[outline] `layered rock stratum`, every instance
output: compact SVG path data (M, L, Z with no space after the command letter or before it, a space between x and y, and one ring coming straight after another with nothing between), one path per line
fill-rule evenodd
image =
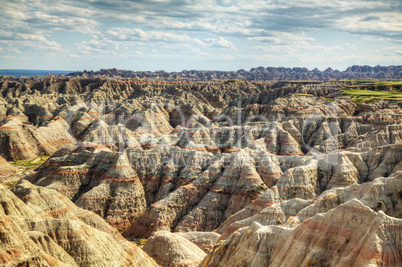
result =
M11 191L0 185L1 194L0 219L1 242L0 249L0 265L5 266L156 266L158 265L139 248L124 239L116 230L106 223L103 219L91 212L78 208L66 197L56 191L32 185L28 181L22 180Z
M145 244L143 248L146 253L151 256L155 259L157 263L163 266L198 266L207 254L201 250L201 249L191 242L185 238L177 234L172 233L165 231L158 231L153 234Z
M204 260L201 266L400 266L402 261L401 252L401 234L402 220L387 216L381 211L375 212L355 199L353 199L323 214L318 214L306 220L295 228L289 228L278 226L263 226L257 222L253 222L249 227L242 228L235 232L224 242L215 248Z
M57 232L63 227L92 229L84 232L95 241L76 246L96 248L103 246L119 251L109 258L111 264L158 264L172 266L341 266L393 266L401 264L402 174L402 104L398 97L393 96L399 88L391 85L380 88L390 96L364 100L361 96L353 98L343 93L349 89L367 89L359 83L351 81L329 82L197 81L143 81L127 79L92 78L74 77L18 78L4 77L0 82L1 101L0 106L0 155L7 160L31 160L42 155L52 156L22 180L7 194L18 198L24 208L16 218L5 212L23 232L35 232L24 237L40 245L35 251L21 248L21 259L25 257L42 262L49 255L61 263L85 265L76 261L83 258L92 266L103 260L108 251L100 255L88 248L78 257L71 242L57 240ZM146 254L119 235L143 244ZM32 221L37 218L47 218L40 222Z

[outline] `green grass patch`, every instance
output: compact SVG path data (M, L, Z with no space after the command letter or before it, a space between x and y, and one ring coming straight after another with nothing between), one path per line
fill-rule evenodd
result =
M333 98L328 98L322 97L320 98L328 101L332 101L331 102L336 100Z
M41 157L31 160L18 160L10 163L13 165L17 167L24 167L28 169L34 169L36 168L45 162L50 156L51 155L46 155L42 156L39 156Z
M9 189L11 189L16 185L19 180L20 179L17 180L9 181L5 183L6 187Z
M389 100L402 101L402 92L377 91L365 90L348 90L343 92L344 95L352 97L355 104L358 104L362 102L369 103L380 100Z
M399 81L382 81L376 80L374 81L358 81L348 84L348 88L353 89L351 88L361 89L365 88L364 89L377 91L386 90L386 89L391 90L397 92L401 90L402 90L402 81L398 80Z
M372 81L368 82L364 82L360 83L360 85L364 85L381 86L392 86L397 85L395 86L400 86L402 85L402 81L373 81L375 82Z
M233 83L240 82L243 80L235 79L229 79L224 81L226 82L224 83Z
M142 248L144 246L148 239L139 239L141 240L131 241L137 245L135 246Z

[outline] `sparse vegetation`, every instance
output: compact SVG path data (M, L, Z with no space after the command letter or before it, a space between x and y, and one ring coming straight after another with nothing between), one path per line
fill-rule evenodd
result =
M34 169L38 167L46 161L50 156L51 155L46 155L42 156L39 156L41 157L31 160L18 160L10 163L14 166L17 167L24 167L28 169Z
M334 207L338 205L342 202L338 194L333 193L329 193L324 196L325 205L328 207Z
M353 83L347 87L352 88L356 88L370 90L380 91L385 90L389 90L398 91L402 89L402 81L396 80L398 81L388 81L372 80L369 80L365 81L357 81L351 82Z
M290 223L290 222L294 217L295 216L291 216L287 219L286 224Z
M226 83L233 83L241 81L242 80L233 79L229 79L224 82Z
M381 209L384 205L383 201L378 201L377 204L377 209Z
M5 182L6 187L10 189L14 187L18 182L20 180L15 180L11 181Z
M379 91L363 90L348 90L343 92L344 95L352 97L355 104L359 104L362 102L369 103L380 100L389 100L402 101L402 92Z
M138 248L139 247L142 248L144 246L148 239L144 239L146 238L142 239L134 241L134 242Z
M18 182L18 181L30 172L30 171L35 169L44 163L50 156L51 155L46 155L30 160L19 160L12 162L9 163L18 169L14 172L8 175L1 177L0 182L8 188L10 189L14 187Z
M246 191L252 193L256 193L267 190L269 188L263 183L259 184L261 185L250 187L252 188L247 188Z

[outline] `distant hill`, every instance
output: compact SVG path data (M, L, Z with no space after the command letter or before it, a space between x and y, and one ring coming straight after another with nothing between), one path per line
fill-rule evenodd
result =
M263 67L253 68L248 71L242 69L237 71L224 71L202 70L184 70L180 72L150 71L137 71L113 69L102 69L98 71L92 71L74 72L67 75L71 76L77 76L85 78L106 78L111 77L116 78L120 78L164 80L202 80L227 79L235 79L252 81L255 80L265 81L270 80L318 80L322 81L331 80L353 80L376 79L402 79L402 66L374 66L376 67L354 65L343 71L335 70L331 68L321 71L316 68L312 70L306 68L296 67L292 68L278 67Z
M43 70L25 69L0 69L0 75L11 76L16 76L14 77L23 76L27 76L29 77L38 75L39 76L44 76L47 74L51 74L55 75L66 74L71 73L71 69L70 71L56 70Z
M271 81L269 80L284 81L301 80L318 81L341 80L356 80L379 79L402 79L402 65L394 66L374 66L376 67L355 65L349 67L343 71L335 70L331 68L321 71L316 68L312 70L301 67L288 68L282 67L263 67L253 68L248 71L242 69L235 71L197 70L184 70L179 72L153 71L138 71L115 69L100 69L99 71L87 70L75 72L59 70L39 70L17 69L0 69L0 75L12 76L16 77L21 76L35 76L56 75L54 76L62 75L86 78L125 78L143 80L153 80L176 81L180 80L189 81L224 80Z

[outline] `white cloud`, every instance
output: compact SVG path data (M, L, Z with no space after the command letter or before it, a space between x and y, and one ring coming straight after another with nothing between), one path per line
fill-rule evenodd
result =
M147 42L152 41L170 43L177 43L181 42L186 43L192 43L198 45L205 45L202 41L196 38L191 37L186 34L176 34L171 32L161 31L144 31L140 29L134 28L114 28L106 32L106 38L109 38L110 40L127 41Z
M334 58L339 51L360 50L362 46L348 40L349 44L345 44L343 40L329 42L315 37L321 32L331 31L358 35L361 40L389 47L402 40L402 26L400 1L336 0L332 1L310 0L289 1L281 0L239 0L235 1L221 0L152 0L148 1L138 0L95 0L24 0L0 1L0 8L2 12L0 19L0 53L20 53L26 51L37 51L43 54L49 51L65 51L64 56L84 60L90 59L100 54L113 58L136 57L179 57L184 59L205 57L216 59L222 48L236 48L225 50L227 59L239 60L239 55L229 55L235 51L250 59L261 60L265 57L269 60L273 60L273 53L283 55L275 60L293 57L308 61L311 54L335 54L328 58ZM64 44L65 40L52 38L55 32L67 32L80 36L77 50ZM401 54L401 49L384 49L390 55ZM252 56L246 49L251 47L255 53L260 52L265 54Z
M23 40L36 41L39 43L41 43L48 46L51 49L57 49L61 47L61 45L54 41L50 41L48 40L43 36L31 34L16 34L19 40Z
M239 34L250 35L258 33L260 38L269 37L271 30L279 30L285 32L296 32L301 29L308 30L323 29L321 28L356 31L362 26L368 35L372 31L382 30L386 32L400 30L400 14L397 1L367 1L361 0L351 1L347 0L325 1L312 0L292 1L277 0L269 1L251 1L247 0L231 1L216 1L212 0L196 1L169 0L165 1L137 1L115 0L111 2L102 0L95 1L89 0L61 0L57 1L49 0L38 0L34 1L19 1L15 3L5 2L3 16L18 21L33 23L33 27L41 28L45 27L49 30L61 30L87 33L96 31L100 20L144 26L157 29L206 31L213 32L219 36L230 34ZM378 23L363 20L369 16L379 16L383 19Z
M17 34L10 33L6 34L6 33L0 31L0 45L1 47L0 52L5 53L21 53L21 51L39 51L43 52L52 51L60 51L62 48L61 44L57 43L58 42L48 40L44 36L35 34L15 33Z
M357 33L378 36L382 36L390 38L395 38L402 39L402 24L401 13L395 12L384 12L380 13L375 13L367 14L363 17L360 15L356 15L340 19L337 23L337 27L344 29L353 33Z
M105 34L95 35L92 36L91 40L82 42L78 46L83 53L89 53L92 51L110 53L114 53L117 51L138 51L151 48L155 54L156 49L164 48L177 50L184 53L187 51L194 51L199 48L206 49L209 47L214 48L235 48L234 44L222 37L214 38L208 38L204 40L192 37L186 34L179 34L163 31L147 31L136 28L127 28L119 27L109 29Z
M212 38L206 39L206 41L209 45L213 47L228 48L234 48L235 46L231 42L227 40L222 37L220 37L217 39Z
M282 42L282 40L280 38L271 36L259 36L255 37L250 37L247 39L251 40L264 42L269 43L273 43L278 44Z

